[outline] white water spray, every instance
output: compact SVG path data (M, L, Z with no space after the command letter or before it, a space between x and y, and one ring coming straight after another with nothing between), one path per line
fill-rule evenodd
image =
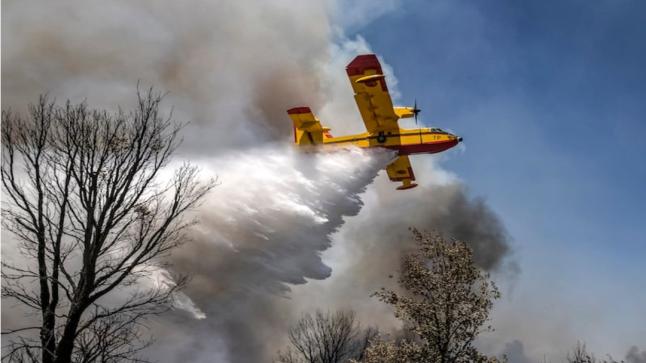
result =
M235 361L261 361L274 352L264 351L272 346L271 341L283 338L275 334L278 316L285 313L276 301L276 296L287 296L290 284L303 284L309 279L326 279L332 271L321 259L321 253L331 246L331 235L343 225L347 216L357 215L363 204L360 195L394 156L391 151L351 148L328 152L304 152L291 146L268 145L244 151L238 151L213 158L190 161L200 167L202 177L217 176L219 184L195 213L199 223L191 231L190 241L174 252L171 260L177 272L190 275L190 282L185 292L207 318L200 322L183 320L181 327L185 343L172 345L174 350L181 346L181 351L162 352L160 356L190 356L190 361L211 361L203 349L194 349L216 339L223 345L224 354ZM178 329L178 324L170 324L168 329ZM159 343L158 348L163 350L164 344Z

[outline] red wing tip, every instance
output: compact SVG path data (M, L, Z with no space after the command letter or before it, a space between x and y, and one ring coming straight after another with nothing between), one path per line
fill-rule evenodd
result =
M359 55L352 60L346 67L347 74L350 76L364 74L366 70L372 69L377 71L378 74L383 74L380 64L376 55L374 54L365 54L363 55Z
M287 111L288 114L298 114L311 113L311 109L308 107L304 106L302 107L295 107L288 110Z

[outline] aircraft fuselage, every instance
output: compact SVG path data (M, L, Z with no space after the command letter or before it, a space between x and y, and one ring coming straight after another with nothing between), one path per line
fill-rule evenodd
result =
M386 131L372 134L366 133L336 137L325 135L323 139L323 144L333 146L344 146L351 145L363 148L381 147L398 151L398 155L425 154L429 154L441 152L456 146L462 139L462 138L441 130L428 128L410 129L399 128L391 131Z

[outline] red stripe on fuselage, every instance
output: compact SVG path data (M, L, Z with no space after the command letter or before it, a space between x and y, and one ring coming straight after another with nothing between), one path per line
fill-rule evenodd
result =
M424 143L409 145L405 145L383 146L383 147L394 150L398 151L399 155L407 155L425 153L429 154L442 152L453 147L458 144L458 140L449 140L449 141L429 143Z

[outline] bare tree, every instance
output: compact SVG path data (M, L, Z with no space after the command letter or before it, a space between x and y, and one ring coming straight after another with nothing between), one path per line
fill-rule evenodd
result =
M570 363L620 363L609 356L607 360L600 360L595 357L593 353L589 353L587 349L585 344L581 342L577 342L577 345L573 348L572 352L567 354L567 362Z
M574 349L573 349L571 353L568 353L567 358L568 363L596 363L597 361L593 354L587 352L586 345L580 342L578 342Z
M418 246L418 250L404 258L399 283L406 293L400 293L384 289L375 294L383 301L395 307L397 317L404 320L409 331L414 337L392 342L381 340L367 349L365 362L434 362L448 363L497 361L479 353L472 344L480 332L492 330L491 326L482 326L487 322L494 300L500 297L499 291L487 275L474 264L471 250L464 242L446 239L439 233L423 234L413 229L413 234Z
M371 340L377 336L377 330L373 328L362 329L356 320L354 311L341 311L334 313L324 313L318 310L314 315L306 314L293 326L289 330L289 339L291 346L285 351L278 354L278 362L285 363L297 363L301 362L316 363L334 363L347 362L353 359L362 359L363 355Z
M152 283L150 288L140 288L141 281L156 271L163 257L182 242L184 230L194 222L183 217L214 185L213 181L198 183L196 168L187 164L180 166L166 182L160 179L160 171L167 166L180 141L178 136L181 126L159 113L159 105L163 96L150 90L145 94L138 93L137 107L130 113L119 112L115 114L89 109L85 103L59 106L42 96L36 105L31 105L26 119L9 111L2 110L2 142L3 226L19 240L22 260L2 263L2 295L39 314L40 322L36 325L3 332L13 336L2 359L19 361L66 362L111 362L133 357L137 350L132 344L140 340L138 325L143 318L166 310L173 293L183 283ZM118 289L121 299L114 301L114 294Z

